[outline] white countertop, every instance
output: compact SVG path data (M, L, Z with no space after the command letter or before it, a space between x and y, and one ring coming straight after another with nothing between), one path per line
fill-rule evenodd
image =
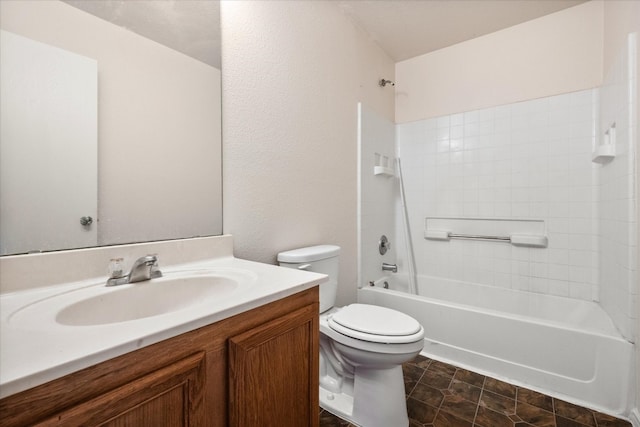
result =
M17 312L37 302L59 294L68 293L92 286L104 286L107 276L77 282L8 293L0 295L0 399L5 397L132 351L207 325L313 287L325 281L328 276L239 259L229 256L191 263L178 264L162 270L167 276L174 272L189 270L215 269L242 270L248 274L250 285L246 288L220 300L205 304L199 304L161 315L123 322L88 326L70 326L57 323L53 314L32 309L28 321L18 320Z

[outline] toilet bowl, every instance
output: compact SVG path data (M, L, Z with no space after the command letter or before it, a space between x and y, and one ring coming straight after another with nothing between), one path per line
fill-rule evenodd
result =
M424 328L414 319L396 310L365 304L353 304L343 307L333 307L336 295L339 247L330 245L323 245L284 252L278 255L278 261L282 266L329 274L329 281L320 286L320 407L361 427L404 427L409 425L401 364L414 358L423 348Z

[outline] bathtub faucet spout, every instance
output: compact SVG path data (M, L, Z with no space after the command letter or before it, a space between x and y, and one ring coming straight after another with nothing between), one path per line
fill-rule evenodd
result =
M382 271L390 271L394 273L397 273L398 269L396 264L392 264L384 263L382 265Z

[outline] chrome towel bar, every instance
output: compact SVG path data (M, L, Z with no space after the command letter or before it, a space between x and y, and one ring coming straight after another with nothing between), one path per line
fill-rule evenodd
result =
M548 238L544 235L516 234L512 234L509 236L504 236L484 235L470 234L454 233L444 230L437 230L427 229L424 234L425 239L447 241L451 239L479 240L505 242L510 243L516 246L547 247L548 243Z
M507 241L511 241L511 236L498 236L482 235L462 234L452 233L448 233L449 238L469 239L476 240L490 240Z

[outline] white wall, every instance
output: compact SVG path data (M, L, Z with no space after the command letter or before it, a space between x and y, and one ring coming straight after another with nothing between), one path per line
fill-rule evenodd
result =
M407 60L396 64L396 122L401 123L473 110L596 87L602 82L602 48L603 6L602 1L596 0L443 49Z
M357 261L357 143L357 102L361 101L370 108L389 118L393 118L393 91L378 87L376 82L382 77L393 79L393 62L348 20L335 2L223 1L221 5L223 82L223 134L224 232L235 235L235 256L274 264L277 252L293 248L324 243L336 244L342 247L338 300L339 305L355 300Z
M220 95L219 70L59 1L3 0L0 4L0 28L98 60L98 105L99 211L98 236L99 244L154 240L221 233L221 166L219 160L221 143L220 128Z

